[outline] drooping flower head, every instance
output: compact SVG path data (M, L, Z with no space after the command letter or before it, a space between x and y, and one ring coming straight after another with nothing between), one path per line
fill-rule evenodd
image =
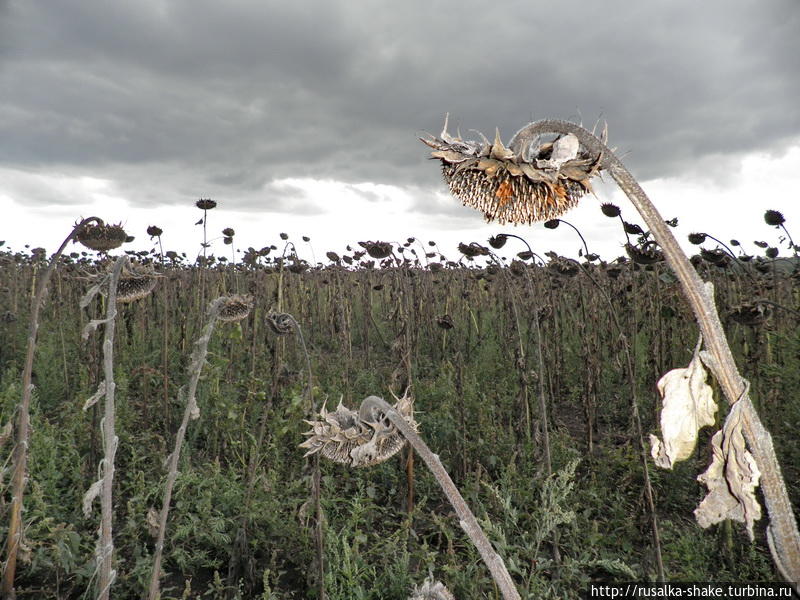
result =
M386 461L397 453L404 446L406 441L395 426L371 404L368 397L357 412L340 404L335 411L329 413L323 405L318 420L306 421L312 429L304 434L309 437L299 447L307 449L306 456L319 452L324 458L355 467L366 467ZM393 408L398 411L409 425L416 430L418 426L413 418L413 399L407 396L397 400Z
M572 134L561 136L552 141L539 144L537 140L504 146L497 131L493 144L481 133L481 141L464 140L459 136L453 137L447 132L447 117L440 137L420 138L423 142L432 148L431 157L441 161L443 176L452 193L466 205L480 210L488 221L519 224L553 219L576 205L581 197L591 189L589 181L600 169L600 158L581 151L577 137Z

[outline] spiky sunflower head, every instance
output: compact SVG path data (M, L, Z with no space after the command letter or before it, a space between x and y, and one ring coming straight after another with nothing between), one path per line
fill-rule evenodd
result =
M691 244L695 245L699 245L705 242L707 235L708 234L696 232L688 234L688 239Z
M489 255L489 249L481 245L476 242L472 242L468 244L461 242L458 245L458 250L465 256L469 258L473 258L479 256L485 256Z
M359 242L359 245L364 248L369 256L378 260L384 259L390 256L392 252L392 246L390 242L376 241L369 241L365 242Z
M601 210L604 215L610 218L615 218L620 216L622 210L618 206L611 203L603 203L601 206Z
M756 327L762 325L769 316L771 312L769 307L763 303L757 302L752 303L744 303L733 307L729 315L730 319L740 324L752 327Z
M497 131L493 144L481 133L481 141L464 140L459 136L453 137L447 132L447 116L440 137L419 138L432 149L431 157L441 161L443 176L452 194L466 205L481 211L488 222L495 220L501 223L526 224L552 219L574 207L585 193L591 190L590 179L601 170L600 158L581 151L579 142L573 134L562 136L552 141L536 145L532 142L512 143L508 149L503 144Z
M664 257L663 253L654 242L650 242L641 246L635 246L629 243L625 245L625 249L628 255L634 263L641 265L651 265L663 261Z
M205 211L213 209L217 206L217 202L212 199L204 199L200 198L195 204L196 207L200 209Z
M550 271L561 276L568 277L572 277L578 274L580 268L576 262L562 257L558 257L553 259L548 263L547 267Z
M505 234L499 234L496 236L492 236L487 240L490 246L495 249L500 249L504 247L507 242L508 238Z
M76 235L77 241L89 249L101 252L105 252L119 247L126 241L128 236L120 224L112 225L107 225L100 221L96 223L88 223L84 225Z
M730 256L725 251L720 249L709 250L704 248L700 250L700 256L707 262L719 267L724 267L728 265L730 261Z
M218 319L224 322L232 322L239 321L247 317L254 305L253 297L249 295L238 295L238 294L226 298L219 310Z
M767 210L764 215L764 219L767 224L773 226L780 226L785 222L785 218L781 212L774 210Z
M305 457L319 452L324 458L355 467L366 467L386 461L397 453L405 445L405 439L393 424L373 406L368 398L363 401L358 413L340 404L335 411L329 413L323 405L318 420L306 421L312 428L305 435L309 437L299 447L307 449ZM399 399L393 406L413 429L417 430L417 424L413 418L413 399L408 396Z

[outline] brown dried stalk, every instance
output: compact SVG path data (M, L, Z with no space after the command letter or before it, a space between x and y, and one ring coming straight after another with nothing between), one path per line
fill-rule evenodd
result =
M598 159L600 168L608 171L639 212L663 252L667 262L680 282L683 291L694 313L705 344L708 349L704 355L708 364L730 404L740 403L744 435L762 475L761 482L770 521L767 531L767 538L773 558L782 575L789 581L800 582L800 536L770 434L764 427L749 398L748 389L736 366L711 295L681 249L664 220L636 180L609 148L589 131L575 124L560 120L542 120L530 124L517 132L509 144L510 148L521 148L539 135L548 133L569 134L576 136L583 148Z
M3 574L0 592L3 598L11 599L15 598L14 582L19 545L22 536L21 523L26 477L30 423L30 405L33 386L32 381L33 360L39 323L39 313L49 281L55 266L67 244L77 236L89 224L103 225L103 221L96 217L90 217L77 223L51 259L37 286L36 291L31 303L31 311L27 350L22 380L22 398L19 406L14 449L14 471L12 477L12 495Z

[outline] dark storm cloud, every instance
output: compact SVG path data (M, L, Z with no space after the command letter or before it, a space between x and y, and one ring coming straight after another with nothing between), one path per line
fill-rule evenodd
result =
M451 127L479 129L491 137L497 125L506 140L528 120L548 117L571 118L591 127L599 117L608 121L610 138L639 178L674 175L699 160L710 169L747 150L772 150L800 135L798 70L800 14L794 1L765 3L689 2L516 2L493 5L470 1L379 3L242 1L223 3L207 1L116 3L73 1L0 4L0 166L89 171L100 178L116 172L120 186L140 189L143 203L166 202L165 195L182 193L252 197L255 190L267 189L273 208L295 209L270 183L277 179L302 177L441 187L438 169L416 138L424 129L439 131L445 111L451 112ZM157 174L169 194L144 190L148 173ZM243 200L241 208L262 206Z

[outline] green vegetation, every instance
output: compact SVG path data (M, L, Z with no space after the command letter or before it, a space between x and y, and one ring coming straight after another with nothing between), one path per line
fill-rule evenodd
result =
M523 598L575 598L589 581L654 580L658 575L632 396L634 390L644 431L658 433L659 400L654 382L669 369L687 365L697 340L696 326L670 271L661 261L643 266L630 261L576 263L554 257L547 266L535 266L529 253L514 258L513 240L495 252L509 256L481 264L466 257L460 264L416 261L416 240L386 248L370 245L323 268L250 248L239 266L205 257L202 267L186 264L168 251L153 294L119 307L114 344L117 449L114 482L114 598L142 598L148 588L169 456L186 406L178 392L187 382L194 341L201 337L209 303L220 295L251 293L255 305L244 321L216 324L196 393L200 416L187 427L169 517L161 579L161 598L316 598L312 459L298 449L312 414L306 394L307 363L297 335L276 335L265 320L269 310L290 313L301 326L312 364L314 404L357 406L366 395L399 396L410 383L421 434L448 470L511 573ZM103 378L102 326L85 341L80 335L88 321L105 317L105 297L97 295L84 310L78 304L90 285L84 271L100 266L77 253L58 262L42 311L32 377L31 430L22 538L15 585L19 598L93 598L99 505L88 519L82 511L82 497L96 479L102 454L102 402L82 411ZM322 461L321 496L325 537L325 589L330 600L402 599L432 571L458 599L496 597L490 575L464 534L434 479L406 450L387 462L365 470ZM693 260L703 279L711 280L730 343L763 421L772 434L794 506L800 505L800 453L795 428L800 419L800 320L794 311L800 304L797 258L722 260L716 255ZM763 518L751 544L740 525L727 522L702 531L691 516L706 491L694 478L708 466L710 429L705 429L693 459L668 472L650 467L665 575L668 580L779 581L766 545ZM42 253L0 255L0 428L13 421L20 400L32 283L45 265ZM2 526L7 529L14 437L2 436ZM635 381L629 381L624 343L629 343ZM622 340L604 295L608 297L628 342ZM138 257L159 264L161 252ZM552 473L546 468L546 432ZM547 408L546 428L541 409L542 394Z

